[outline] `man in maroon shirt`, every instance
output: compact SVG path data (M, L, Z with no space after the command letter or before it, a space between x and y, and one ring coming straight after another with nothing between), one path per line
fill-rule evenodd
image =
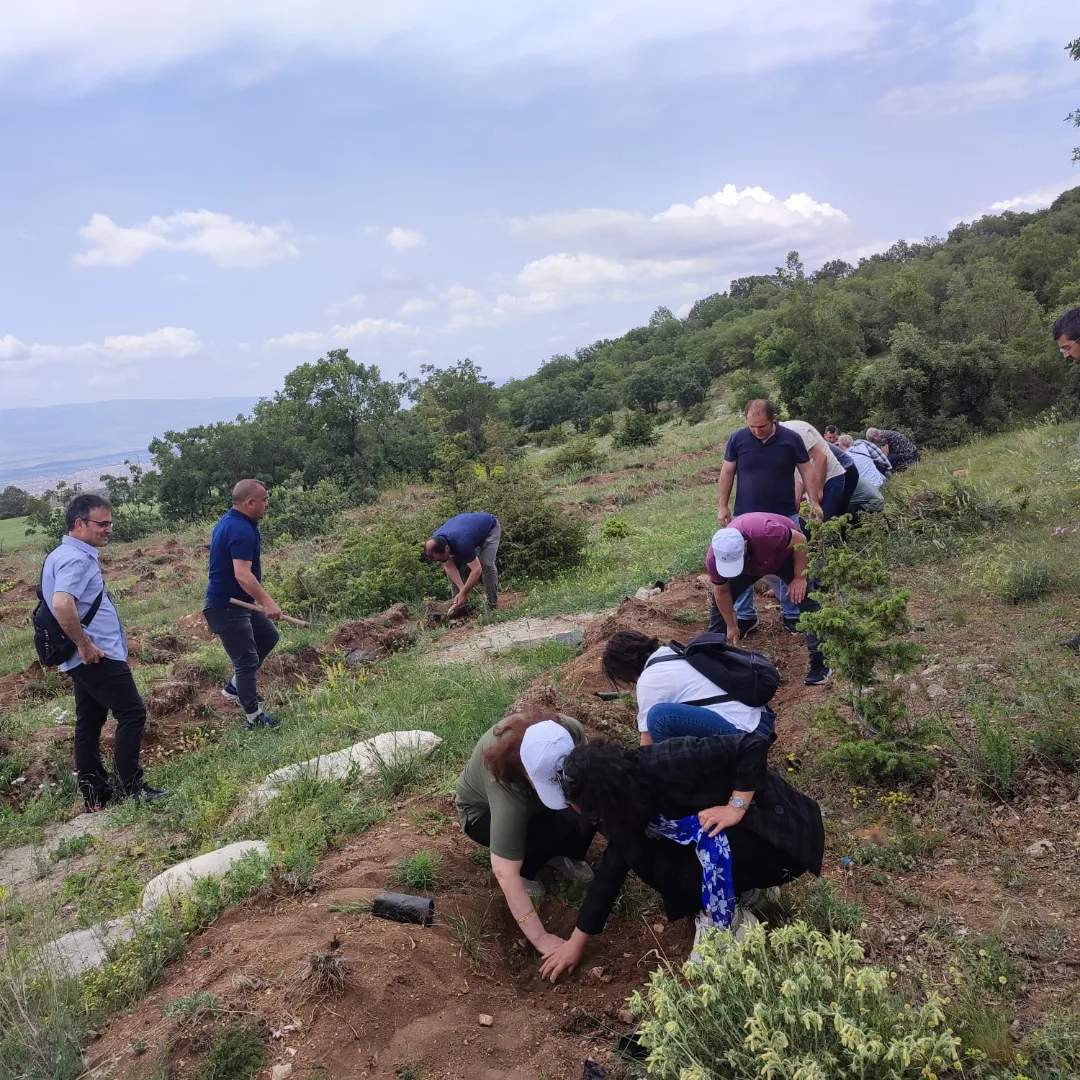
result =
M740 638L733 599L765 575L777 575L788 587L788 594L802 612L819 610L820 605L808 597L806 537L784 515L767 513L747 513L734 518L729 526L714 533L706 558L706 568L712 587L709 632L726 634L731 645L737 644ZM826 683L831 673L824 660L816 635L806 634L810 663L805 685L820 685Z

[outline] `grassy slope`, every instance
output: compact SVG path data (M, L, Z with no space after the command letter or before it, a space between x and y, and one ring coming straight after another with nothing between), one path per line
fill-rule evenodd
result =
M25 532L27 518L12 518L0 520L0 555L16 549L27 543L30 538L26 537Z
M377 818L382 808L356 794L305 798L284 812L240 826L231 822L243 789L276 767L388 728L427 727L445 738L437 760L420 782L431 790L446 791L475 738L535 674L567 658L563 650L551 648L478 667L462 666L433 670L416 653L398 657L368 676L333 670L315 693L290 695L279 711L288 724L280 734L254 739L239 730L152 771L150 780L177 793L159 812L146 814L127 808L113 812L112 826L126 826L118 846L105 837L97 843L93 860L37 912L38 925L54 930L129 909L137 902L141 882L164 865L193 852L250 835L269 836L275 858L292 873L304 875L323 846ZM1070 426L1036 428L980 441L928 460L894 483L896 491L910 493L929 482L939 485L953 478L1018 507L1014 520L994 527L933 561L934 550L910 551L911 565L899 568L898 577L915 589L914 607L932 660L956 661L957 709L977 700L1007 717L1026 695L1060 676L1080 679L1080 667L1053 644L1070 626L1080 582L1071 575L1080 493L1073 467L1074 433ZM652 579L698 568L715 520L715 486L710 484L662 493L614 511L632 527L625 540L602 541L596 526L585 565L558 580L535 584L513 616L589 609L609 605ZM128 625L161 628L198 607L198 584L119 602ZM0 844L30 837L41 824L69 812L73 791L67 786L34 800L26 814L0 816ZM1014 567L1044 562L1054 584L1050 594L1038 604L1007 605L993 592ZM620 468L656 455L698 451L718 441L726 425L719 421L696 429L668 428L661 449L622 453L609 463ZM30 658L25 633L0 628L0 646L7 670L20 670ZM1015 685L989 687L969 662L990 656L1016 667ZM4 716L6 730L29 732L45 725L46 703ZM707 457L670 464L672 481L713 462ZM583 498L592 493L562 477L548 483ZM841 828L842 807L827 808L842 838L858 819ZM139 671L142 684L165 673L147 666ZM321 640L332 628L316 626L303 640ZM31 927L31 912L15 912L23 929ZM206 646L205 662L212 665L215 646ZM56 700L70 710L69 697Z

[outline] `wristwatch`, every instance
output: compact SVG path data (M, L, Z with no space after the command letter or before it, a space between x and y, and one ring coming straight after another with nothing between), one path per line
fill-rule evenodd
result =
M746 807L746 803L742 798L733 795L729 800L729 805L738 810L744 810Z

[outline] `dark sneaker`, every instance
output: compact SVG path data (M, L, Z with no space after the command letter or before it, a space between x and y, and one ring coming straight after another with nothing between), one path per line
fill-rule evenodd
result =
M756 617L752 619L738 619L737 622L740 637L746 637L755 632L758 627L758 620Z
M144 783L129 795L130 800L137 804L145 804L169 798L171 793L168 791L155 789Z
M248 730L253 730L258 727L264 727L270 729L274 729L280 726L280 722L270 715L262 711L258 715L252 718L248 718L246 722L246 726Z
M789 633L795 635L803 633L798 627L799 616L794 617L782 617L783 628Z
M1080 651L1080 634L1070 638L1057 643L1061 647Z
M831 674L831 670L822 663L811 663L810 669L804 681L806 686L813 686L824 685L829 681Z

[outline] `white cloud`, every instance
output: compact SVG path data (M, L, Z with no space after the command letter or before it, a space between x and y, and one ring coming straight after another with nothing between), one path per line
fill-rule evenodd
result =
M84 266L129 266L151 252L167 250L203 254L222 267L253 268L296 256L300 253L288 237L290 229L288 225L269 226L240 221L226 214L201 210L176 212L166 217L154 216L142 226L122 227L104 214L94 213L79 234L90 248L73 256L75 263Z
M1029 193L994 202L990 207L990 211L998 213L1008 211L1031 211L1047 207L1063 192L1070 189L1075 185L1073 181L1064 181L1059 183L1046 186Z
M389 230L385 238L385 244L398 251L403 251L422 246L426 243L425 238L422 232L395 226Z
M102 342L88 342L72 345L25 344L10 334L0 338L0 364L14 364L21 367L52 363L76 363L90 368L113 367L125 367L145 362L182 359L199 353L204 346L196 332L183 328L167 326L141 335L119 335L106 337Z
M366 301L365 295L361 293L356 293L342 301L335 302L329 305L326 310L326 314L335 316L346 310L357 310L362 309Z
M421 298L411 298L403 303L398 310L398 314L405 316L417 314L429 310L435 306L432 300Z
M487 302L483 294L475 289L458 284L454 284L439 294L440 299L447 301L451 311L464 311L476 309L485 306Z
M961 21L963 50L990 56L1023 53L1035 47L1062 49L1065 43L1077 35L1077 9L1075 0L974 0L969 16Z
M267 345L291 348L330 348L344 346L366 339L402 336L414 336L418 333L417 329L396 321L379 318L364 318L351 324L333 326L325 332L307 331L289 333L267 341Z
M1000 102L1021 100L1033 93L1034 80L1026 74L1013 72L965 81L929 83L891 89L880 101L881 110L891 115L950 114Z
M691 204L675 204L651 216L635 211L591 209L537 216L511 221L512 232L521 237L559 242L571 241L612 255L648 258L744 252L786 244L794 246L824 234L835 236L847 226L848 220L843 211L800 192L782 200L758 186L739 189L730 183L717 192L697 199Z
M515 5L486 0L462 0L450 6L407 0L391 5L339 0L313 0L300 6L293 0L188 0L183 4L137 3L130 0L37 0L33 4L6 5L0 45L0 75L80 89L123 78L147 78L197 61L216 60L219 71L241 83L267 77L288 65L323 56L338 60L377 59L414 65L427 75L445 73L460 77L501 76L504 88L506 76L533 77L539 70L601 79L643 66L656 78L745 73L863 52L886 30L894 0L758 0L753 5L721 0L671 0L660 6L652 0L523 0Z

